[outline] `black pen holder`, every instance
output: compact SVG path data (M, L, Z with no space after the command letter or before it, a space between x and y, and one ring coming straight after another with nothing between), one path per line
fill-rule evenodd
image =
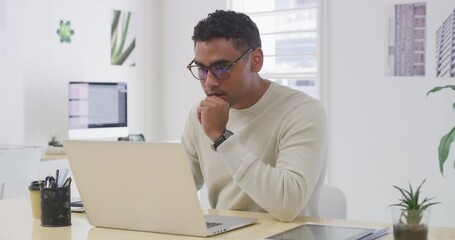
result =
M65 187L51 187L49 188L41 187L40 191L41 203L41 226L52 227L67 226L71 225L71 205L70 207L71 199L71 195L70 186Z

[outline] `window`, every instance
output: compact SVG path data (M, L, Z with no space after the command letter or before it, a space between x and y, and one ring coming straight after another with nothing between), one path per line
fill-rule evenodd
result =
M318 0L263 0L259 3L255 0L228 0L228 5L230 9L244 13L250 16L257 25L261 34L262 46L264 53L264 65L260 73L262 77L276 82L285 85L301 90L314 97L319 99L318 82L318 15Z

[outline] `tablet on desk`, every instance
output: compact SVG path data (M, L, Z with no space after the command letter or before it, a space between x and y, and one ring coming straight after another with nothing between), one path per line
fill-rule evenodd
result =
M308 240L368 240L379 239L388 234L387 228L383 229L356 227L343 226L335 225L326 225L311 223L306 223L296 227L280 233L274 235L264 239L277 240L299 240L303 239Z

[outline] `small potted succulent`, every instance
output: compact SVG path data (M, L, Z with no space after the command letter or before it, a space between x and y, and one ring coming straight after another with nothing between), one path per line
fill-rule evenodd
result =
M48 142L48 146L57 147L62 147L62 144L58 139L56 135L51 135L51 139Z
M433 202L433 198L426 197L421 201L421 188L425 181L424 179L423 181L415 191L409 183L409 190L404 189L397 186L392 186L395 188L401 193L401 198L398 203L390 205L395 207L392 208L393 226L393 230L394 240L426 240L428 233L428 225L430 212L429 207L441 202Z

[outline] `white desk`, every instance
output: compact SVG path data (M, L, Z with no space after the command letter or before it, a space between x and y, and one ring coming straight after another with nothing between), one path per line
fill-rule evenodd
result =
M208 239L154 233L97 228L92 227L88 222L84 214L72 213L72 226L64 227L41 227L39 220L33 220L31 214L30 203L28 198L15 198L0 201L0 240L104 240L140 240L163 239ZM257 218L258 222L251 226L228 232L209 238L210 239L260 239L294 227L308 221L327 224L376 227L384 227L390 225L387 223L377 223L343 220L320 219L305 217L298 217L294 222L288 223L281 223L268 214L263 213L228 211L210 210L208 214L213 214L237 216L252 217ZM429 240L455 240L455 228L441 228L431 227ZM390 234L384 239L391 240L394 237Z

